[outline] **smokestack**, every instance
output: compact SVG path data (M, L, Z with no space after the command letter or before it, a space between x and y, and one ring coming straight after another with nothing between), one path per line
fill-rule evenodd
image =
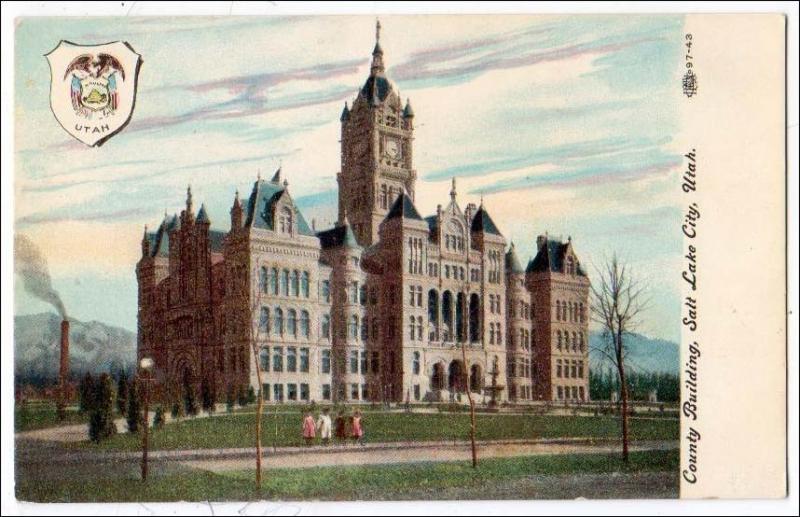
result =
M69 331L70 325L68 320L64 319L61 323L60 348L60 364L59 375L60 393L58 405L59 418L63 419L65 411L68 385L69 363Z

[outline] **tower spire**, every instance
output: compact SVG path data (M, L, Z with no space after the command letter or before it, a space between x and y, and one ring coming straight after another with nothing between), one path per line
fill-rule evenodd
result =
M456 195L456 179L454 176L452 179L452 185L450 193L451 200L455 203Z
M380 38L380 31L381 27L380 22L377 18L376 21L376 41L374 49L372 55L373 55L373 59L371 67L371 75L383 74L384 70L383 57L383 52L379 42Z

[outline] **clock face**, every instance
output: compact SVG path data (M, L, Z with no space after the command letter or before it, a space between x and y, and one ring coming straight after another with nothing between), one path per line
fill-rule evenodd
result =
M385 151L387 156L393 159L399 159L401 156L401 147L399 142L395 139L387 139L386 142Z

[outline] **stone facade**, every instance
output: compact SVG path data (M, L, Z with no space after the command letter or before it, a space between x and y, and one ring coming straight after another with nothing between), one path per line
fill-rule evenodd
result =
M261 371L266 402L348 401L382 401L405 402L461 400L467 388L481 401L588 400L588 281L571 243L539 236L536 257L524 268L483 205L458 205L455 178L447 207L438 206L436 214L422 218L414 204L415 172L412 159L414 113L385 75L382 50L378 39L369 76L351 107L346 104L341 116L341 166L337 225L323 232L310 228L291 196L280 169L269 181L258 178L245 204L235 194L228 232L213 230L204 206L194 215L190 190L182 214L165 218L155 232L145 231L137 274L139 285L138 356L152 356L161 385L173 390L185 382L198 386L203 380L220 394L251 386L258 390L257 366Z

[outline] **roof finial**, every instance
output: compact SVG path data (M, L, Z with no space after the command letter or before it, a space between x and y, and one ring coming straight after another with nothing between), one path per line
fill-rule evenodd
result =
M456 194L456 179L454 176L452 179L452 185L450 193L451 200L455 202Z
M259 166L257 173L257 180L260 181L261 179L261 170Z
M381 25L379 20L380 19L376 17L376 43L378 43L380 39L380 35Z

